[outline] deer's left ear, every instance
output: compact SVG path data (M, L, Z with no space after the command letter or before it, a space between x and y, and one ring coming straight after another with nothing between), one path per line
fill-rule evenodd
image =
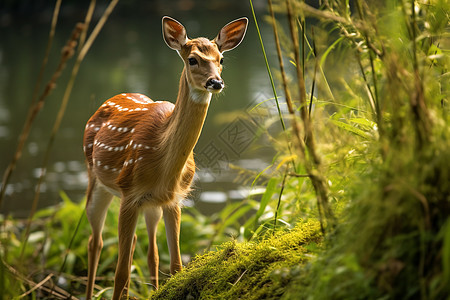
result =
M162 27L163 37L166 43L171 49L179 51L185 45L188 40L185 28L181 23L170 17L164 16L162 20Z
M238 19L233 21L225 25L220 31L217 36L214 40L217 45L218 45L219 51L223 53L223 52L231 50L238 46L242 41L245 35L247 29L248 21L249 20L245 17Z

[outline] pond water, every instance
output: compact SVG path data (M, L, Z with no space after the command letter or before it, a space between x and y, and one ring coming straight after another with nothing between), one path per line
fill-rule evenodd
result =
M120 5L111 16L83 62L74 86L65 117L54 144L45 182L41 189L39 208L60 202L60 191L66 192L72 200L79 201L83 198L87 184L87 178L82 147L83 130L87 120L106 99L122 92L136 92L144 94L155 100L166 100L174 102L176 98L179 78L183 65L177 54L166 46L161 36L161 12L149 11L136 14L120 13ZM271 97L266 71L250 10L244 4L224 10L212 9L195 13L173 10L171 15L184 24L190 37L203 36L213 38L221 27L231 20L246 15L251 20L245 40L239 47L225 54L223 77L227 87L221 95L213 98L202 134L195 150L200 168L196 181L196 190L187 204L196 206L205 213L211 213L221 208L226 201L243 199L249 190L235 181L236 173L229 167L229 163L253 170L262 170L267 166L272 154L267 145L258 145L253 136L257 131L239 116L257 103ZM0 19L0 168L3 174L17 146L17 138L22 128L45 51L50 23L51 9L44 13L21 19L3 15ZM44 108L37 117L20 161L7 188L7 193L0 211L5 214L12 213L18 217L27 216L33 198L36 181L40 173L43 157L73 62L71 61L59 81L56 90L46 99ZM65 7L60 18L44 81L48 81L55 69L60 57L60 50L68 38L77 20L83 20L83 10L73 12ZM261 19L262 31L270 48L271 32Z

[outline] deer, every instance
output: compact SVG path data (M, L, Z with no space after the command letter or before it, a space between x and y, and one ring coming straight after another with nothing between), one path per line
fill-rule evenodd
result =
M118 259L115 273L113 299L120 299L128 297L132 261L137 238L135 233L139 214L143 213L146 224L149 244L147 258L151 284L158 289L159 256L156 241L157 225L163 216L170 258L170 273L174 274L182 269L179 243L181 215L181 201L189 194L196 169L193 151L201 132L212 96L221 92L225 86L221 76L224 52L234 49L242 42L247 29L248 19L244 17L235 20L225 25L213 40L202 37L189 39L185 27L173 18L166 16L162 18L162 30L163 38L168 47L176 51L182 60L184 65L180 78L177 98L175 104L165 101L154 101L140 93L125 93L119 94L105 101L87 122L84 133L83 146L87 166L88 180L86 207L86 215L92 230L88 243L88 280L86 288L86 299L92 299L97 269L103 244L102 233L108 208L114 196L120 197L120 204L118 220Z

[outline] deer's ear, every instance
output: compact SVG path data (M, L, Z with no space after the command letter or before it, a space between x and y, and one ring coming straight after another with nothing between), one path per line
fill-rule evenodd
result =
M223 53L223 52L231 50L238 46L242 41L245 35L247 29L248 21L249 20L245 17L238 19L233 21L225 25L219 32L217 36L214 40L217 45L218 45L219 51Z
M162 27L163 37L166 43L171 49L176 50L181 50L182 46L184 46L188 40L185 28L181 23L170 17L164 16L162 20Z

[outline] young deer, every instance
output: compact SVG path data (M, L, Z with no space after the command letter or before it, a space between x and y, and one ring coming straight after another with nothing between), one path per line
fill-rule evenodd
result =
M127 296L130 277L130 271L136 240L135 230L140 210L144 213L149 238L148 263L152 284L158 288L158 269L159 259L156 241L157 224L163 215L166 228L166 232L170 256L170 270L172 274L182 269L179 247L180 213L180 202L189 192L195 169L193 150L200 135L212 94L217 94L225 87L220 75L222 70L223 52L230 50L239 45L245 34L248 22L247 18L238 19L229 23L222 28L214 40L203 38L189 39L182 24L169 17L163 17L162 22L164 40L169 47L177 52L184 62L184 67L181 75L176 103L154 101L143 95L135 93L126 93L115 96L106 101L87 122L84 137L84 147L89 177L86 208L87 216L92 229L88 247L88 270L87 299L92 297L96 272L103 243L102 234L106 213L114 194L121 198L119 218L119 253L115 276L113 299L119 299Z

